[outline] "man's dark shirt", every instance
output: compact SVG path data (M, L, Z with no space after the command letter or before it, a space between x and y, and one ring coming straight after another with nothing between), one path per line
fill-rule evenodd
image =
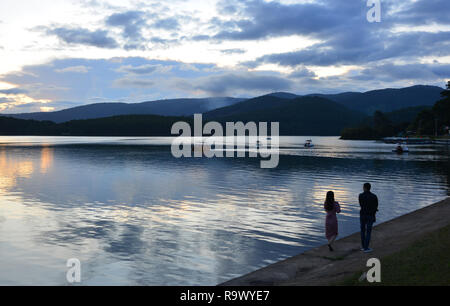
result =
M359 197L359 201L361 208L360 214L362 215L375 216L375 215L378 210L378 200L377 196L369 191L360 194Z

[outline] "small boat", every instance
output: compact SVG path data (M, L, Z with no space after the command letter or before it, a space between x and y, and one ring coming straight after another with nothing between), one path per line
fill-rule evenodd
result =
M398 143L400 144L397 144L396 148L392 150L394 152L398 154L408 153L409 151L408 147L404 144Z
M307 139L304 145L305 148L310 148L314 147L314 144L313 144L311 139L308 140Z

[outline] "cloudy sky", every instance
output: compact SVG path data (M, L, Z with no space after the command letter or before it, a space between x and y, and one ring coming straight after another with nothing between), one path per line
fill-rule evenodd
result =
M367 0L182 0L160 1L106 0L1 0L0 5L0 112L9 113L56 110L79 105L100 102L139 102L166 98L228 96L249 97L276 91L286 91L301 94L317 92L328 93L347 91L361 91L389 87L403 87L418 84L443 86L450 77L450 6L447 0L381 0L381 23L367 21Z

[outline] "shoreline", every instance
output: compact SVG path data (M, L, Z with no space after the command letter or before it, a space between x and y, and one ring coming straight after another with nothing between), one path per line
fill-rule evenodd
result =
M373 226L371 245L374 251L366 254L360 251L360 233L358 232L338 240L334 244L335 252L329 252L327 245L323 245L234 279L227 281L217 286L304 286L318 285L322 286L336 284L362 270L366 270L366 263L369 258L381 258L397 252L407 247L427 234L440 229L450 224L450 197L439 202L380 224Z

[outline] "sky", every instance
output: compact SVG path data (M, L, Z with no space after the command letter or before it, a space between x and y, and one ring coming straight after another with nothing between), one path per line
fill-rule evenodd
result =
M368 22L367 13L373 8L364 0L173 0L169 1L99 0L1 0L0 5L0 113L16 113L59 110L80 105L103 102L125 102L130 103L184 97L251 97L278 91L300 94L317 93L335 93L347 91L365 91L382 88L398 88L421 84L443 86L450 77L450 6L447 0L380 0L381 22Z

